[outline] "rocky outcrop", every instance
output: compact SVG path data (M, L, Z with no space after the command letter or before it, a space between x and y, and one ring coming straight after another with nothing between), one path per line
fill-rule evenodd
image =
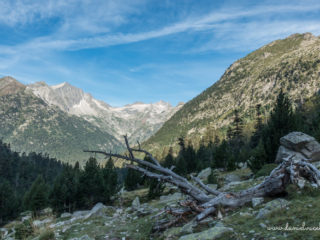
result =
M196 233L191 234L180 237L179 240L195 240L193 239L202 240L210 240L217 239L221 237L225 234L233 232L233 229L231 228L226 227L222 225L218 226L216 226L207 230L202 232Z
M292 132L287 135L281 138L280 141L281 146L280 147L277 154L276 159L276 163L282 162L284 158L285 159L291 158L299 160L303 159L312 162L316 161L320 161L320 145L315 139L315 138L301 132Z
M264 208L260 209L256 217L256 219L260 219L265 217L272 212L276 211L280 209L285 208L289 205L289 202L286 200L281 198L270 201L266 204Z
M209 168L204 169L196 176L200 179L203 180L207 180L212 171L213 170L209 167Z

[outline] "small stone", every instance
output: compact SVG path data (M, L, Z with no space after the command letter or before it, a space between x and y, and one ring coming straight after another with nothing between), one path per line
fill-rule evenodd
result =
M240 214L239 215L243 217L248 217L252 216L252 214L247 212L240 212Z
M303 179L298 179L298 180L297 184L300 189L303 189L305 185L305 180Z
M71 213L67 212L63 213L62 213L60 217L63 218L71 217L73 215Z
M227 184L233 182L240 182L241 180L239 176L234 174L227 174L224 178L225 183Z
M137 196L132 203L132 208L136 210L140 208L140 201L138 196Z
M193 229L196 225L196 223L191 221L191 222L188 223L183 226L180 231L181 234L188 234L193 233Z
M252 206L255 207L263 203L264 202L264 198L262 197L258 197L256 198L252 198Z
M268 227L263 223L258 224L260 225L260 227L264 228Z

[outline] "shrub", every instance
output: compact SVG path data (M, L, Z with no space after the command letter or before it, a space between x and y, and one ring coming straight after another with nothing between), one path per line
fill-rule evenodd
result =
M210 175L208 176L208 180L207 178L209 184L218 184L218 180L217 177L216 172L212 170Z
M15 239L21 240L25 239L33 234L33 229L32 224L30 220L28 220L15 226Z
M39 235L39 240L55 240L55 235L53 231L51 230L46 230L45 232L41 233L40 237Z
M263 165L261 169L255 174L255 177L267 176L270 175L271 171L279 165L273 163L271 164L267 164Z

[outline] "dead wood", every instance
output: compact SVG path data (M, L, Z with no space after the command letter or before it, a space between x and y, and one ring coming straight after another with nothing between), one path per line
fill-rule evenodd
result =
M193 177L195 184L192 183L185 178L177 174L170 169L162 166L157 159L152 156L152 154L140 148L140 143L138 150L129 146L127 136L124 136L125 143L129 154L127 155L115 154L102 151L88 150L84 150L84 152L104 154L107 157L119 158L135 164L127 164L126 166L136 170L151 178L154 178L177 186L181 192L189 196L192 200L188 202L181 203L182 209L178 210L177 209L168 211L167 212L177 217L172 221L161 226L157 226L157 230L162 230L177 223L191 213L195 214L193 221L200 221L212 214L217 214L217 208L222 207L228 210L242 206L247 203L252 201L252 198L261 197L271 197L285 192L287 185L291 183L295 184L302 179L309 181L314 187L320 187L320 171L310 163L303 159L299 160L293 160L294 156L289 157L285 159L271 172L269 176L264 179L262 183L242 191L238 192L222 192L212 189L203 183L199 178ZM134 152L141 152L146 154L153 162L148 162L134 156Z

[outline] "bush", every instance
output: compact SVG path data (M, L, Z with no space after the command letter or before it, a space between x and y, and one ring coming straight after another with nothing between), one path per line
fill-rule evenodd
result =
M55 235L53 231L52 230L48 230L42 233L41 234L39 237L39 240L55 240Z
M32 224L30 220L28 220L15 226L15 239L22 240L27 238L33 234L33 229Z
M273 163L271 164L266 164L262 166L262 167L255 175L256 178L263 176L267 176L270 175L271 171L279 165Z
M218 184L218 180L217 177L216 172L212 170L210 175L208 177L208 183L211 184Z

